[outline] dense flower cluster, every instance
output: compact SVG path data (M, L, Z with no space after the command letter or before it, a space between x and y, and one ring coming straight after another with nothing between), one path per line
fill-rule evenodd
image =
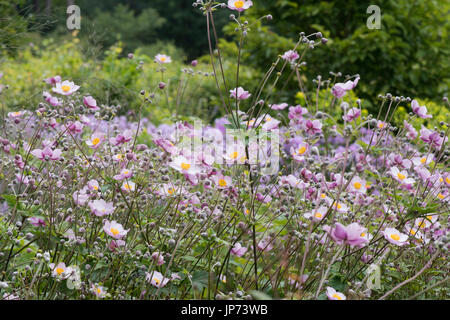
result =
M361 101L345 100L361 79L358 75L336 83L329 78L326 89L333 98L333 104L293 105L286 101L261 100L257 89L248 91L237 85L223 95L230 100L230 112L212 124L179 120L157 126L143 116L116 116L119 107L105 105L89 94L89 88L55 76L47 79L42 101L37 110L15 110L7 114L0 132L1 154L0 260L4 270L0 289L4 299L105 298L121 299L204 298L252 298L249 294L254 289L287 299L324 299L337 300L387 297L392 286L385 276L382 288L368 285L366 271L371 266L385 265L394 270L413 269L435 260L441 265L433 276L446 276L445 254L448 250L448 222L450 183L448 168L448 131L426 128L421 121L433 117L417 101L401 97L382 96L380 116L364 115ZM391 122L388 109L395 108L401 103L412 110L401 128ZM301 60L296 48L281 55L279 61L296 69ZM229 1L227 8L241 12L251 7L252 1ZM171 62L170 56L159 54L155 57L158 67ZM158 92L143 93L143 107ZM153 85L164 94L166 85ZM249 106L248 113L239 110L245 103Z

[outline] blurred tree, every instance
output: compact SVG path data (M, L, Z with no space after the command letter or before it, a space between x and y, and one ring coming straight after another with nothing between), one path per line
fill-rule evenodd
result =
M27 31L27 23L25 19L18 14L17 6L23 4L23 1L18 1L0 0L0 57L9 54L14 54L21 43L23 38L24 33Z
M193 0L179 0L175 1L159 0L152 0L150 5L154 8L168 21L162 28L159 28L159 36L163 39L173 39L178 47L181 47L188 55L189 60L195 59L208 51L208 44L206 34L206 17L204 17L199 9L192 6ZM221 30L228 21L228 17L230 13L229 9L223 10L217 10L214 16L217 30Z
M269 13L273 16L273 20L263 33L252 31L243 50L252 58L248 60L253 66L270 66L277 54L292 48L298 38L299 32L303 31L308 34L319 31L330 40L326 46L318 47L307 57L308 66L306 74L310 79L319 74L326 77L329 71L340 71L344 74L360 74L361 80L356 89L357 94L363 98L374 100L379 93L390 92L397 95L438 99L448 92L449 78L449 1L373 0L367 1L351 0L318 1L314 0L254 0L254 6L245 12L245 17L251 21ZM381 29L369 29L366 24L370 14L366 13L368 5L379 5L381 12ZM234 26L227 28L229 35L234 34ZM269 36L273 32L278 36Z
M126 51L132 51L139 47L149 43L155 43L160 37L157 31L165 23L165 19L161 17L155 9L151 8L143 9L138 15L126 5L120 4L113 7L113 11L103 11L97 8L95 14L84 21L85 26L91 24L90 28L94 29L99 36L100 42L105 49L108 48L119 40L123 41Z

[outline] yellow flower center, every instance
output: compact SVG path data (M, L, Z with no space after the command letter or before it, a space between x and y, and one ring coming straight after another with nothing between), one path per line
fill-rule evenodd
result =
M95 138L92 140L92 144L95 145L97 145L100 141L100 139L99 138Z
M242 1L236 1L234 4L236 8L242 8L244 6L244 2Z
M115 236L119 234L119 231L115 228L111 228L110 230L113 235Z
M360 237L364 237L366 235L363 231L363 233L361 233Z
M115 157L117 157L117 159L122 159L123 155L121 154L119 154Z
M245 212L247 214L251 213L250 212L249 209L246 209Z
M170 188L166 191L170 194L173 194L175 192L174 188Z
M306 147L304 146L300 147L298 150L298 154L300 154L300 155L305 153L306 151Z
M336 293L331 296L339 300L342 300L342 298Z
M417 234L416 233L416 231L412 229L411 228L410 233L413 235Z
M94 190L98 190L98 186L93 186L93 188Z
M383 123L379 123L378 126L380 129L384 127L384 124Z
M354 183L354 188L359 190L361 187L362 186L361 183L357 182Z
M157 286L158 285L160 284L160 280L156 278L153 278L153 280Z
M70 90L70 86L66 85L64 85L61 87L64 92L68 92Z
M444 195L440 193L438 194L438 198L442 200L443 198L444 200Z
M14 116L19 116L20 114L20 112L14 112L14 114L13 112Z
M129 184L125 183L124 186L125 189L130 190L132 188Z
M448 177L447 176L445 180L447 184L450 184L450 178Z
M129 174L129 171L128 170L126 171L124 171L123 174L126 174L124 175Z
M323 192L321 195L321 198L325 199L326 197L326 196Z
M427 226L426 225L425 221L421 221L418 225L418 226L423 229Z
M398 173L397 176L400 180L403 180L407 177L401 173Z
M390 236L393 240L398 241L400 238L401 237L397 234L391 234Z
M317 218L322 218L322 214L318 212L316 212L314 216Z
M102 289L98 288L96 290L98 294L101 294L101 290Z
M267 117L265 121L267 122L273 120L269 117Z
M220 184L218 185L223 187L227 185L227 182L223 179L219 179L218 183Z
M57 274L60 275L64 272L64 269L62 268L57 268L56 271Z
M189 170L191 166L189 163L181 163L181 166L182 170Z
M237 153L236 151L232 153L230 157L230 158L235 159L238 157L238 151Z
M425 157L420 160L421 163L425 163L426 162L426 158Z
M161 57L160 59L163 63L166 59L166 57Z

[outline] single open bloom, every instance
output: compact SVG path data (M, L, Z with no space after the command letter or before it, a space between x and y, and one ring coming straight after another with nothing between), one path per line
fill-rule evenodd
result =
M225 153L223 157L226 161L228 164L232 164L237 163L241 164L245 163L246 158L245 145L238 141L236 142L227 143L226 149Z
M168 56L164 54L157 54L155 57L155 61L161 64L171 63L170 62L172 61L170 56Z
M304 124L304 128L307 134L318 134L322 132L322 123L318 120L317 119L312 121L311 120L307 120Z
M47 146L43 150L39 149L36 149L31 152L32 155L38 158L43 161L54 160L52 161L58 160L62 157L61 156L62 151L59 149L52 150L51 148Z
M235 10L241 12L249 8L253 5L252 1L248 0L228 0L228 8L232 10Z
M130 230L125 230L122 225L118 223L115 221L111 221L111 222L107 220L106 219L104 224L103 229L107 234L115 239L120 239L124 237L128 232Z
M288 50L290 51L286 51L282 56L283 59L290 62L294 62L295 60L299 58L299 54L294 50Z
M336 291L335 289L331 287L326 287L327 291L326 293L329 300L346 300L346 296L345 295L341 293Z
M344 120L348 122L350 122L358 118L361 114L361 112L359 108L351 108L343 117Z
M239 257L243 256L247 250L247 248L243 247L242 246L240 243L236 243L234 247L231 249L231 253Z
M86 141L86 143L89 147L93 149L97 149L100 146L104 139L104 134L99 132L97 134L97 132L93 134L90 139Z
M92 284L91 288L91 292L98 298L105 298L107 293L105 288L104 287L97 284Z
M112 202L107 202L102 199L98 199L100 200L94 200L89 202L89 206L92 212L93 213L97 216L101 216L108 215L113 213L115 208L114 207Z
M395 166L391 168L390 172L393 178L399 182L404 185L410 185L414 184L415 180L411 178L408 178L408 174L406 170L403 170L401 171L396 167Z
M72 272L72 268L68 267L66 267L65 263L61 262L59 264L55 265L54 263L50 263L49 265L52 270L52 276L65 279L70 276Z
M66 80L62 82L57 82L55 88L52 88L52 91L64 95L70 95L77 91L80 87L81 86L75 85L75 83L71 81Z
M174 158L172 162L169 163L170 166L176 170L184 174L194 175L200 172L199 166L196 165L194 161L183 156L179 156L175 158Z
M223 189L232 186L232 178L229 176L225 176L222 174L219 174L212 176L211 179L219 189Z
M170 281L170 278L165 278L161 273L157 271L154 271L150 273L146 272L146 280L148 281L154 286L158 288L163 287Z
M400 246L404 246L402 245L407 244L408 236L405 234L401 233L401 232L394 228L387 228L382 232L386 240L387 240L391 243Z
M126 192L130 192L135 190L135 183L131 181L124 181L121 187L122 190Z
M328 208L324 206L320 206L320 207L316 209L309 212L305 213L305 217L309 219L310 218L311 218L315 221L319 221L323 219L326 215L328 211Z
M339 244L345 244L353 246L358 246L362 245L367 242L365 234L368 231L357 223L353 223L347 226L344 226L338 222L337 222L333 228L326 226L322 227L334 241Z

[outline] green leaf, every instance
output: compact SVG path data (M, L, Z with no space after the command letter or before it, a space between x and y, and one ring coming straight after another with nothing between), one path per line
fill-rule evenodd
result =
M250 295L256 300L272 300L272 298L264 292L260 291L252 290L254 291L250 291Z

